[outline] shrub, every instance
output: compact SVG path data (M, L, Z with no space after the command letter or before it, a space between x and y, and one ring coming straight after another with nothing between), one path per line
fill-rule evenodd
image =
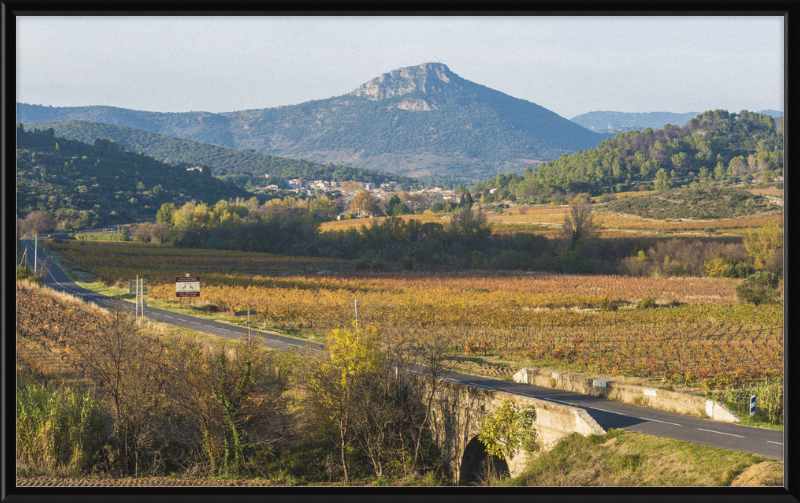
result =
M735 293L740 300L751 303L755 305L776 303L779 301L780 295L777 289L780 278L778 274L769 272L759 271L747 277L734 288Z
M41 277L35 275L30 271L22 267L17 267L16 272L16 281L30 281L42 284L43 282Z
M600 311L616 311L619 307L612 301L607 297L603 297L599 307Z
M654 298L650 296L642 298L637 305L638 310L639 309L647 309L654 308L656 307L656 303Z

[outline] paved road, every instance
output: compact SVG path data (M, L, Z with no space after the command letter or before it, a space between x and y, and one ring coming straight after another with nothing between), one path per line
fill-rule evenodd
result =
M784 460L784 437L782 432L704 419L558 390L496 379L451 372L446 379L450 381L492 390L498 390L583 408L605 429L618 428L645 434L697 443L703 445L756 454L779 460ZM238 338L247 333L246 328L153 308L145 308L145 316L156 321L189 328L201 332L229 338ZM59 267L48 261L50 272L44 283L51 288L71 293L102 306L110 305L113 301L108 297L82 288L73 283ZM308 345L319 346L310 342L267 332L258 332L264 337L265 345L274 349L285 351ZM29 255L33 257L33 242L25 240ZM44 257L40 246L39 257Z

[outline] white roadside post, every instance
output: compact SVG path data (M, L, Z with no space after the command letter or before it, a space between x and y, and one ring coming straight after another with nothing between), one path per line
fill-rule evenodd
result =
M144 286L145 280L142 276L141 283L139 286L141 304L140 311L142 322L144 322Z
M752 395L750 399L750 418L754 418L756 414L756 405L757 395Z
M136 291L135 306L135 315L138 319L139 309L139 277L137 274L136 281L136 288L135 293Z

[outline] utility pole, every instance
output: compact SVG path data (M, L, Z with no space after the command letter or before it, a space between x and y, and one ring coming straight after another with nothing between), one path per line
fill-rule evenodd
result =
M354 299L355 307L355 321L357 327L358 319L358 312L357 303L357 299Z
M139 290L140 292L139 285L139 277L137 274L136 281L136 289L135 310L135 315L138 319L139 309Z
M35 244L34 248L35 252L34 265L34 272L35 276L37 272L38 252L38 233L35 237Z

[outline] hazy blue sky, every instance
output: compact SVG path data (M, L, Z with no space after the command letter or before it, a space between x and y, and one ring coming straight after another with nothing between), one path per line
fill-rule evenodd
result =
M167 112L201 111L220 112L290 105L344 94L392 69L440 61L461 77L547 108L567 118L595 110L634 112L664 111L685 112L722 108L732 111L772 109L783 110L783 17L155 17L17 17L17 101L54 106L108 105L134 109Z

